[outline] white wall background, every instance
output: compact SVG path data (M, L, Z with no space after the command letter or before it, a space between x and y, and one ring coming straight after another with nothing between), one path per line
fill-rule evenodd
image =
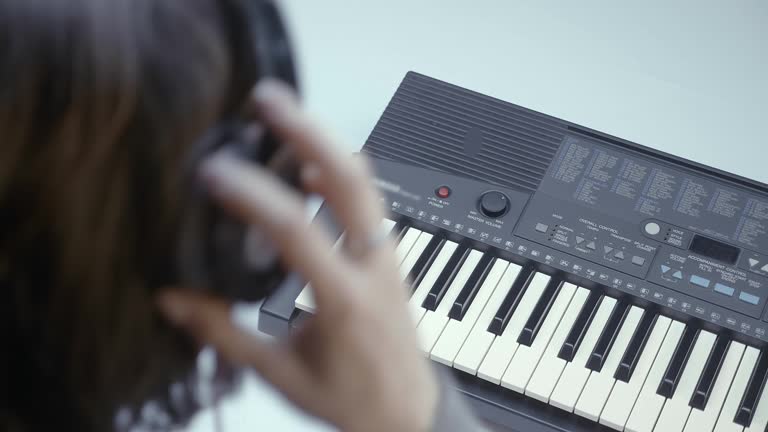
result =
M448 0L282 0L300 60L306 106L334 129L349 152L360 148L406 71L413 70L636 142L768 183L766 126L768 112L768 0L645 0L640 2L587 0L578 1ZM225 431L290 431L317 430L254 378L243 393L224 405ZM191 430L212 430L210 415L203 413Z

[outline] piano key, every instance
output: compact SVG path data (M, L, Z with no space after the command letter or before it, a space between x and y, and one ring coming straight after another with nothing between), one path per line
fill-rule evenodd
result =
M567 364L560 377L550 398L550 404L561 409L572 412L591 372L585 365L617 303L615 299L606 296L602 298L597 311L572 362Z
M629 380L625 382L617 379L606 404L600 417L599 423L619 431L623 430L638 397L665 338L672 320L663 316L657 316L649 336ZM628 350L632 350L632 342ZM646 315L651 314L646 311Z
M308 283L302 290L295 300L294 303L294 307L301 310L312 313L316 312L316 307L311 287Z
M629 382L646 345L658 316L654 313L650 311L646 311L633 336L620 363L615 375L616 379L623 382Z
M686 423L684 432L693 432L712 431L716 423L726 398L727 394L737 370L746 347L742 344L737 342L732 342L727 349L727 353L723 357L722 364L720 368L720 372L717 376L704 409L693 409Z
M548 314L554 303L558 297L558 293L563 285L563 281L555 278L551 278L547 285L531 315L522 330L519 338L518 343L525 346L531 346L542 326L547 319ZM561 313L565 311L566 304ZM559 323L559 317L555 317L557 318ZM554 327L551 329L554 331Z
M673 396L666 401L659 417L655 430L662 431L682 431L692 409L689 404L692 395L707 360L717 337L711 332L701 330L697 338Z
M552 336L569 306L576 291L576 286L571 284L565 284L557 293L546 319L540 328L534 342L528 346L521 343L502 378L502 386L523 394ZM549 293L545 290L541 297L543 298ZM562 281L557 281L558 286L562 285ZM552 279L548 285L552 286Z
M297 297L294 303L294 307L307 312L314 313L316 312L316 306L312 289L310 283L307 283ZM342 233L332 247L332 251L338 251L344 244L346 237L346 233ZM383 226L384 232L392 228L387 228L387 221L393 222L386 218Z
M674 355L666 371L658 388L657 393L666 398L672 398L678 384L684 368L694 345L697 336L698 330L692 327L686 327L682 337L677 347Z
M743 397L747 390L751 375L755 369L760 355L760 351L752 347L748 347L744 353L731 385L714 429L714 432L743 432L744 426L734 422Z
M388 218L384 218L382 221L381 226L382 232L386 235L390 235L397 224L395 221Z
M423 316L426 312L426 309L422 307L422 303L434 285L441 274L446 271L452 271L446 268L447 264L458 248L458 244L451 241L446 241L432 265L427 272L408 302L415 324L418 325Z
M597 291L591 291L589 297L586 302L564 342L557 356L567 362L571 362L576 354L583 339L598 309L602 295Z
M434 237L432 234L426 232L422 232L418 237L410 250L400 265L401 280L406 280L416 262L423 253L427 246Z
M488 331L491 322L506 297L509 290L517 278L523 268L515 263L510 263L476 322L454 361L454 367L470 374L476 375L478 369L494 340L496 335Z
M410 227L407 228L405 233L400 240L395 249L395 253L397 260L397 264L399 265L403 262L413 246L416 242L419 237L423 232L415 228Z
M613 311L611 316L604 329L587 363L587 368L597 372L601 371L609 353L616 339L629 310L629 304L624 302L619 302Z
M711 352L700 378L697 384L690 402L690 406L699 410L704 410L724 360L730 344L730 338L720 334L717 339L714 347Z
M672 321L646 379L632 409L623 431L632 432L652 432L665 402L665 398L657 394L658 383L662 378L672 358L686 328L685 324L678 321Z
M470 254L470 250L467 246L459 245L445 267L445 269L441 274L427 295L422 305L425 309L434 311L441 302L459 271L463 266L464 262Z
M431 352L430 358L449 366L453 366L454 361L480 316L492 294L501 280L509 265L507 261L496 259L481 286L474 300L461 321L450 320Z
M562 319L558 325L531 378L525 389L526 395L546 403L547 402L562 372L566 365L566 361L559 358L558 353L567 336L584 306L591 292L584 288L578 288Z
M501 384L501 379L505 372L519 345L517 341L524 325L527 321L551 278L543 273L536 273L526 289L520 302L502 335L495 338L478 371L478 377L497 384Z
M477 293L491 269L494 259L493 255L488 254L484 254L480 260L460 293L453 303L448 316L454 320L461 321L472 303Z
M756 410L753 415L751 425L746 428L744 432L765 432L768 428L768 390L763 389Z
M597 422L616 381L614 377L617 369L634 334L643 316L643 310L636 306L632 306L619 330L612 347L608 352L604 366L602 370L591 373L574 409L573 413Z
M531 266L523 267L514 283L509 290L506 297L496 313L488 329L488 331L498 336L502 334L506 328L523 295L524 290L529 284L535 273L535 269Z
M435 235L433 236L423 252L415 263L411 269L407 279L410 283L412 292L419 285L439 253L445 243L445 239Z
M406 219L403 218L396 222L396 223L392 228L389 233L390 236L394 238L396 242L399 242L409 227Z
M307 284L302 290L294 302L294 307L307 312L314 313L316 309L316 307L312 291L310 284ZM380 226L382 231L386 235L391 235L397 224L394 220L384 218ZM342 247L346 237L346 233L342 233L336 241L332 249L335 251Z
M739 406L735 421L740 425L749 426L761 393L765 386L768 375L768 351L763 350L760 356L754 371L751 376L749 384Z
M455 300L479 263L483 257L483 253L477 250L469 250L467 257L446 290L442 301L436 305L436 310L428 310L418 325L417 329L423 350L426 354L430 353L449 320L448 314Z

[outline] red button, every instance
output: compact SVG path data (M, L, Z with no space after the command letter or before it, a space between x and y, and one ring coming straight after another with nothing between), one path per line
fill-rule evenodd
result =
M451 189L449 187L445 186L440 186L436 191L436 195L441 198L447 198L449 197L451 193Z

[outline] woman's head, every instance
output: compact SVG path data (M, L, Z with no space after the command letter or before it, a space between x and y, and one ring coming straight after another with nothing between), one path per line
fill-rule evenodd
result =
M149 396L174 417L183 419L196 409L193 369L196 349L164 324L154 308L153 299L166 268L173 263L179 196L183 195L182 169L187 148L234 103L254 77L241 76L232 42L231 14L237 14L238 0L70 0L62 3L39 0L0 0L0 226L0 319L10 343L0 356L9 383L0 392L0 427L11 418L30 429L75 425L81 430L110 428L114 409L124 406L137 407Z

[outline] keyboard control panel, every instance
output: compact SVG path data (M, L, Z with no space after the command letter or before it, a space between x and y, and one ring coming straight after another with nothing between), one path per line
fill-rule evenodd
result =
M440 230L446 238L470 239L497 249L503 256L534 261L550 271L562 271L575 282L599 285L738 332L768 342L768 315L764 315L768 280L759 274L745 270L737 264L728 264L690 252L685 246L693 241L694 233L656 219L641 217L635 222L608 215L589 207L577 208L547 194L532 195L513 189L493 186L461 177L376 158L373 162L377 174L376 182L384 196L385 204L392 212L409 218L411 224L430 230ZM482 211L481 198L491 191L506 197L507 212L501 217L489 217ZM450 195L444 198L439 197L441 188L450 189ZM683 242L669 243L673 236Z

